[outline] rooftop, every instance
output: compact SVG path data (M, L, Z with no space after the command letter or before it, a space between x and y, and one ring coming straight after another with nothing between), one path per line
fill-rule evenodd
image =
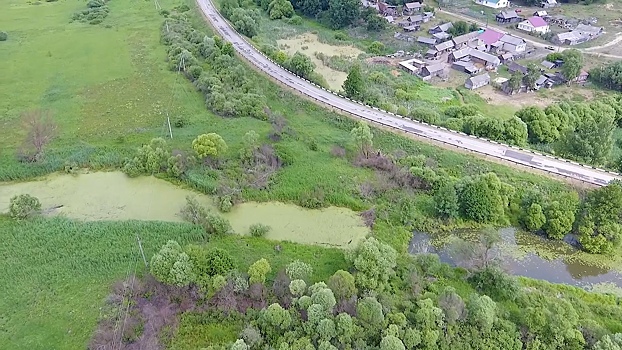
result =
M422 6L422 4L418 2L412 2L404 4L405 7L409 9L414 9L423 7Z
M542 18L537 16L532 16L527 19L535 28L544 27L548 26L547 22Z
M505 43L508 43L514 45L518 45L525 44L525 42L522 38L507 34L504 34L499 40Z
M488 82L490 81L490 77L487 73L485 74L480 75L472 77L471 76L468 80L474 85L478 85L476 84L484 82Z
M435 64L428 66L427 66L422 69L426 69L428 72L432 73L444 70L445 65L442 63L437 63L439 64Z
M504 36L504 34L499 32L492 29L486 29L483 33L478 36L479 39L483 41L486 45L490 45L496 42L502 37Z
M503 11L495 16L498 17L506 19L516 18L519 17L517 13L513 10L508 10L510 11Z

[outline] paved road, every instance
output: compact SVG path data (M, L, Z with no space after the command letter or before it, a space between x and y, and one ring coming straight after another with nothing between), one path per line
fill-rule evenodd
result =
M621 41L622 41L622 36L617 32L616 38L606 44L578 50L585 54L594 55L600 57L604 57L620 59L622 56L619 55L595 52L597 50L609 47L614 45ZM568 47L556 46L550 43L545 43L534 40L529 37L529 35L521 35L520 37L524 39L528 43L533 46L539 48L553 47L555 50L550 52L559 52L572 48ZM486 27L486 23L477 19L457 13L444 10L439 10L440 12L468 22L473 22L483 28ZM488 27L505 34L511 34L517 36L517 34L509 32L503 27L488 23Z
M447 129L406 119L391 113L382 111L374 107L366 106L335 94L297 76L280 67L258 51L230 26L226 20L218 13L210 0L196 0L205 17L226 41L231 42L238 53L265 73L285 85L323 104L349 113L358 118L376 123L427 139L457 147L483 155L493 157L550 173L602 186L617 177L613 173L572 162L513 147L451 131Z

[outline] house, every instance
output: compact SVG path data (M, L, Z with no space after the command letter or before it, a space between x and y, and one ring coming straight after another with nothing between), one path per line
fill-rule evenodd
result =
M454 47L454 45L453 41L449 40L435 45L434 49L441 53L448 51Z
M472 62L467 59L468 60L462 60L454 62L451 67L456 70L457 70L462 73L463 72L468 74L471 75L479 73L481 69L475 66Z
M403 14L406 15L410 15L421 12L423 8L422 4L418 2L412 2L404 4L403 9Z
M417 74L421 69L423 67L427 64L426 63L418 59L414 58L409 60L399 62L399 66L403 69L407 71L411 74Z
M432 38L424 37L420 36L417 38L417 42L422 44L432 46L436 44L436 39Z
M441 24L431 28L431 29L428 30L429 34L434 34L443 32L447 32L450 30L449 29L453 28L453 23L451 22L448 22Z
M506 64L513 61L514 59L514 55L511 53L506 53L499 56L501 62Z
M445 69L445 65L442 63L437 63L439 64L435 64L428 66L424 66L421 70L419 74L420 77L424 80L429 80L432 78L443 74Z
M545 60L540 63L540 64L546 68L548 69L552 69L556 67L556 64L547 60Z
M429 22L433 17L434 19L434 12L424 12L423 15L423 22L425 23Z
M452 40L454 43L454 47L457 49L461 49L467 46L469 42L476 40L476 39L479 34L477 31L475 32L468 33L454 38Z
M603 28L590 25L582 24L578 24L576 28L572 31L579 33L581 36L589 37L588 41L598 36L603 33Z
M504 35L503 33L496 31L492 29L487 29L477 37L480 40L484 42L482 43L488 47L500 40Z
M431 60L436 60L440 58L441 53L438 51L434 49L430 49L426 51L425 58Z
M541 0L540 5L540 7L545 8L549 8L556 7L558 4L556 0Z
M433 36L439 42L445 41L451 37L451 35L445 32L440 32L432 34L432 38Z
M462 49L456 50L450 53L448 57L448 63L451 63L462 60L464 58L469 59L470 57L471 51L472 49L468 47Z
M536 16L544 18L549 17L549 16L547 12L548 11L540 10L542 11L537 11L533 13L533 16Z
M523 18L517 14L515 10L511 10L509 11L503 11L496 15L495 20L500 23L506 24L511 23L515 23L519 22L523 20Z
M513 73L518 72L523 73L521 74L526 75L528 71L527 67L526 67L515 62L511 62L508 66L508 71L513 74Z
M535 16L533 16L524 21L523 21L518 24L518 29L523 30L528 32L532 32L540 34L544 34L549 32L550 28L547 22L541 17Z
M555 73L544 73L544 76L546 76L553 86L554 85L560 85L565 83L567 81L566 80L561 73L557 72Z
M387 16L397 16L397 6L389 5L383 2L378 2L378 10L381 15L386 17Z
M484 6L497 9L500 8L504 8L509 6L509 1L507 0L475 0L475 3Z
M575 45L580 44L589 40L589 39L590 38L582 36L579 32L569 31L571 32L560 33L556 35L555 40L557 42L560 44L569 45Z
M499 66L501 63L500 59L496 56L492 55L488 53L477 50L471 50L471 60L477 63L483 64L488 69L493 69Z
M394 24L395 20L393 16L388 16L384 17L387 22L392 24L393 22Z
M465 83L465 87L470 90L473 90L484 86L489 84L490 82L490 77L487 73L485 74L484 74L468 78Z
M534 84L534 90L538 90L542 88L549 88L553 86L553 83L549 81L547 77L541 74Z
M576 77L578 78L573 79L572 82L579 83L584 83L588 80L589 76L589 74L587 71L581 70L580 74Z
M407 32L411 32L418 31L420 29L420 25L414 24L415 25L410 25L403 28L404 31Z
M526 41L519 37L507 34L498 39L503 43L503 50L514 53L523 53L526 49Z
M419 14L417 15L408 16L406 19L407 22L414 24L419 24L419 25L423 23L423 16Z

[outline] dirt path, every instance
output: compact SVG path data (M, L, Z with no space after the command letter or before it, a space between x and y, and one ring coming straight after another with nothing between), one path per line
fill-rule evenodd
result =
M593 51L612 46L622 41L621 33L617 33L616 38L606 44L578 50L586 54L595 55L599 57L604 57L622 59L622 55L618 55L596 52ZM534 47L544 48L552 46L557 49L554 51L560 52L570 48L553 45L549 43L544 43L527 38L523 36L519 36ZM439 10L439 12L458 18L462 20L475 23L482 27L486 27L486 23L473 18L445 10ZM503 28L492 24L488 24L487 27L505 34L511 34Z

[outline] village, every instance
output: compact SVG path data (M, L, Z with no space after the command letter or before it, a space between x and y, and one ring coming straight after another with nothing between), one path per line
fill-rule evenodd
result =
M496 15L494 21L495 27L478 25L471 21L466 29L463 22L459 28L454 27L459 21L444 21L436 19L435 9L420 2L411 2L398 7L382 2L372 3L364 1L363 6L374 7L395 29L395 37L415 44L422 49L411 52L399 51L387 57L400 60L396 63L403 71L417 76L426 81L445 81L456 72L465 79L461 83L466 89L474 90L490 84L507 94L526 92L568 83L586 83L589 74L582 69L576 77L568 79L558 69L565 63L559 57L551 61L546 60L546 55L558 51L562 45L570 47L592 40L603 34L603 28L594 26L595 19L582 21L549 15L546 10L560 5L554 0L542 0L539 10L527 13L519 9L505 9L509 6L507 0L475 0L477 4L500 10ZM524 78L528 73L527 65L515 61L522 61L538 62L539 77L531 84L511 82L509 75L521 74ZM528 40L536 36L540 41ZM556 28L557 33L553 33L552 27ZM501 72L506 74L490 74ZM552 45L544 44L548 41Z

